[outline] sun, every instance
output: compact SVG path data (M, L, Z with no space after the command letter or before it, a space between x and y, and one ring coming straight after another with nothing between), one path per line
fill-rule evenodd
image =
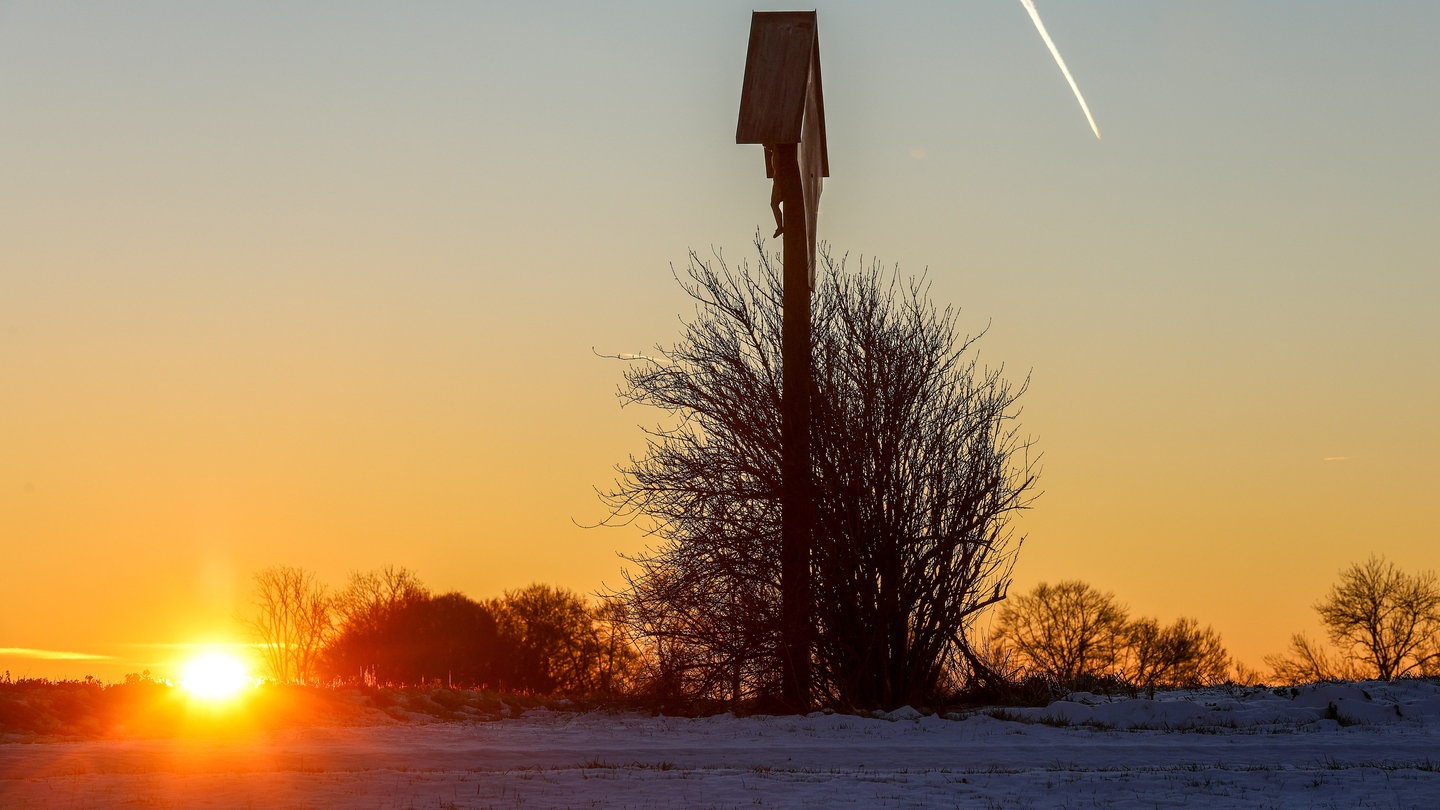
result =
M193 657L185 666L179 684L194 697L210 701L220 701L234 698L246 687L253 683L245 664L238 658L228 653L217 651L208 651Z

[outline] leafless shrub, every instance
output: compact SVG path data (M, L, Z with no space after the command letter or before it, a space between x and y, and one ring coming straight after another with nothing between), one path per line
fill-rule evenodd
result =
M279 566L265 569L255 575L257 613L248 623L259 641L264 665L270 677L279 683L305 683L313 681L318 672L317 667L322 650L331 637L334 628L331 598L313 573L296 567Z
M868 707L914 702L943 687L967 655L969 625L984 608L1003 599L1019 541L1012 536L1009 517L1033 501L1038 459L1014 426L1024 385L1013 386L999 370L980 368L971 337L959 337L954 310L938 310L928 301L926 285L878 269L848 271L843 260L822 252L813 306L812 462L816 496L812 565L816 698L835 704ZM694 255L679 282L698 304L680 342L627 371L621 400L655 407L674 418L648 432L647 453L631 460L606 498L614 522L639 520L660 542L632 559L621 591L635 635L647 646L653 684L702 699L756 700L772 694L779 681L781 430L781 273L758 241L758 264L735 272L720 259L707 263Z

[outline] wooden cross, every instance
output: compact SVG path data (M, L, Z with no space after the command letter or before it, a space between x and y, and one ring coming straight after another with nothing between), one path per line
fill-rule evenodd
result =
M812 691L811 662L813 629L811 562L814 513L810 437L811 348L810 344L811 296L815 279L817 213L822 181L828 170L816 12L753 12L736 138L738 144L759 144L764 147L766 175L774 180L771 203L777 222L776 235L783 236L784 288L782 334L782 435L781 620L782 698L793 712L808 710Z

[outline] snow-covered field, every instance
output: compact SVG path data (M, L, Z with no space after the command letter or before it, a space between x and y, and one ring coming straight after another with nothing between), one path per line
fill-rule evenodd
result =
M682 718L538 710L500 721L418 722L352 726L326 725L248 733L70 741L12 739L0 744L0 808L134 807L139 808L666 808L851 807L864 808L1111 807L1440 808L1440 685L1433 681L1308 686L1295 690L1216 690L1160 694L1155 700L1078 695L1047 707L935 717L904 709L875 719L851 716Z

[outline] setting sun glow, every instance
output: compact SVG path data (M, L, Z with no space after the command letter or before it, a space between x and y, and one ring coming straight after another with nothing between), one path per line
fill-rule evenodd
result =
M226 700L234 697L245 687L251 683L251 678L244 663L234 656L223 652L210 651L199 655L186 664L180 683L185 690L195 697L207 700Z

